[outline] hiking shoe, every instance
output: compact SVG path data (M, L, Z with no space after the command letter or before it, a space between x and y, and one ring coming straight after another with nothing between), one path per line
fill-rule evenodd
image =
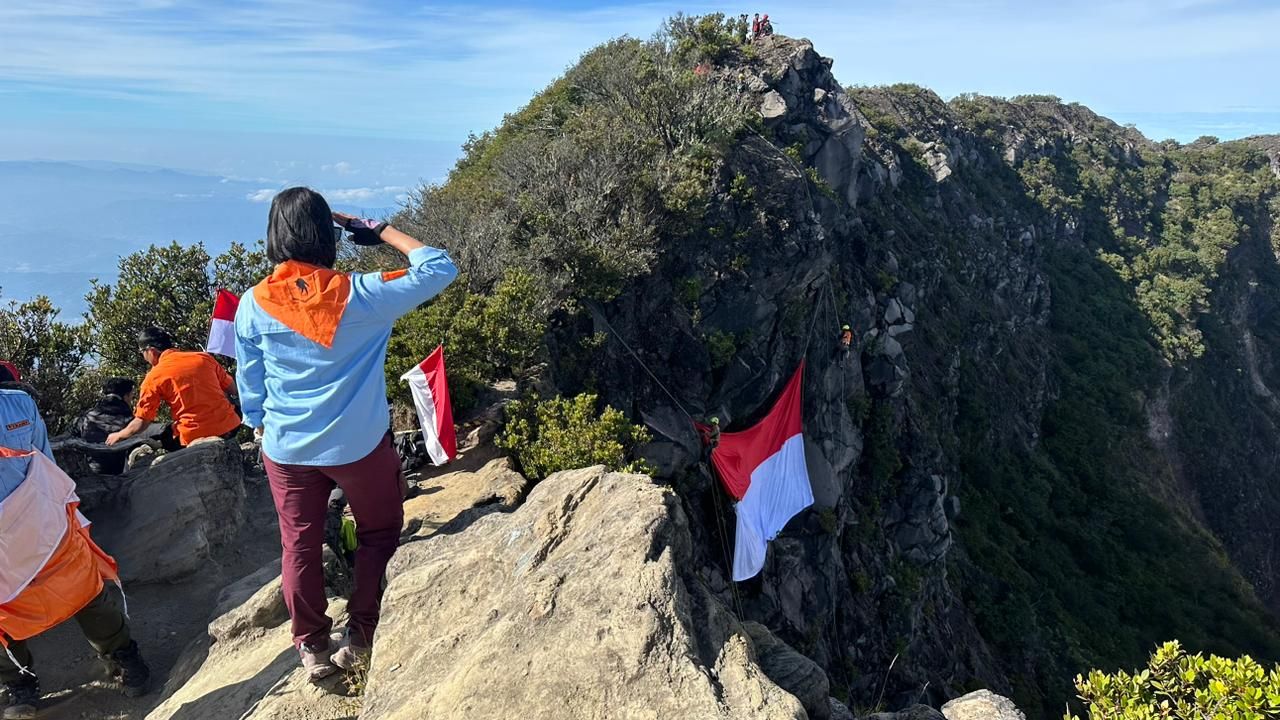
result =
M7 702L3 712L3 720L29 720L36 717L41 694L37 678L24 676L18 681L4 684L7 694Z
M109 657L113 665L113 674L121 683L124 694L129 697L139 697L147 693L150 676L150 670L141 656L136 641L130 641L129 645L112 652Z
M328 645L323 649L314 648L305 643L300 643L298 649L302 664L310 680L317 681L328 677L337 672L338 668L332 664L331 660L333 653L332 645Z
M367 671L371 657L371 648L356 644L348 633L341 641L339 646L332 656L331 660L334 665L348 672L361 668Z

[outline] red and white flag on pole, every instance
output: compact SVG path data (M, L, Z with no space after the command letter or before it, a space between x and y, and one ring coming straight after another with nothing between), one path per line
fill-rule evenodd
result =
M444 362L443 345L436 348L426 359L403 375L400 379L408 381L422 428L426 447L433 464L439 466L445 464L457 456L456 438Z
M804 367L803 362L788 383L769 414L758 424L744 431L721 434L717 447L712 451L711 458L724 489L736 499L736 536L733 566L733 581L742 581L757 575L765 563L767 543L776 537L790 519L813 503L814 499L805 461L802 427L802 383Z
M206 347L207 352L214 353L234 358L236 354L235 349L235 336L234 321L239 302L239 298L233 293L224 289L219 289L216 296L211 323L209 337Z

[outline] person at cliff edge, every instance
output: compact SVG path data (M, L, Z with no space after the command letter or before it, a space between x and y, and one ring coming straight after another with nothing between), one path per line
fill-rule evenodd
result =
M30 392L14 386L12 371L0 367L0 421L0 558L0 679L6 694L3 720L25 720L36 717L42 693L26 641L74 617L85 637L106 663L127 696L136 697L146 693L150 672L131 636L120 593L110 588L119 581L116 563L91 540L86 521L79 513L75 484L53 461L45 426Z
M273 273L242 298L235 319L238 388L245 422L262 440L263 461L278 516L283 552L283 594L291 617L294 642L308 676L315 681L368 659L380 615L381 587L386 566L397 546L403 519L399 458L392 445L384 369L387 346L394 321L439 293L457 276L457 269L445 251L430 247L388 225L332 212L324 197L306 187L283 190L273 200L268 221L266 253L275 266ZM354 515L358 544L355 554L355 588L348 604L349 623L340 643L331 643L322 561L327 503L334 483L343 491ZM387 273L342 273L334 270L338 241L333 231L335 223L350 232L357 245L389 245L407 256L409 268Z
M105 444L113 445L138 433L156 419L162 404L169 404L173 419L173 432L179 446L185 447L200 439L211 437L232 438L241 424L241 419L227 395L235 386L230 376L212 356L203 352L178 351L171 336L161 328L147 327L138 334L138 345L143 357L151 367L144 379L139 392L133 420L122 429L107 436Z

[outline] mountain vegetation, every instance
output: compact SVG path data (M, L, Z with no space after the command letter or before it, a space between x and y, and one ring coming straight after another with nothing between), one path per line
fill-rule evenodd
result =
M949 697L978 685L1008 691L1036 718L1060 715L1076 674L1140 664L1153 644L1177 639L1190 651L1280 661L1280 593L1270 559L1280 547L1275 463L1280 462L1280 265L1280 151L1273 140L1158 142L1054 96L940 98L918 86L843 87L808 42L777 36L747 41L735 19L676 16L651 40L623 38L600 45L495 129L472 137L446 181L421 188L392 222L452 255L464 273L453 288L396 324L389 351L388 388L405 403L399 374L444 342L458 410L471 409L494 379L517 379L525 399L512 404L501 442L533 480L582 463L623 467L640 462L681 497L695 546L689 561L710 591L823 666L835 695L858 707ZM142 324L164 324L189 346L202 343L214 287L244 290L269 270L260 252L241 245L214 259L199 246L170 245L124 257L118 282L93 286L84 325L66 324L46 301L15 305L0 313L1 353L22 363L65 423L94 372L140 372L133 335ZM733 518L704 466L691 420L719 416L731 431L758 419L801 360L805 362L806 453L817 500L773 545L762 576L731 587L717 527ZM1253 665L1204 661L1167 645L1144 677L1091 675L1079 688L1092 718L1165 717L1160 693L1189 702L1225 683L1244 688L1243 718L1269 702ZM402 260L376 249L345 254L346 268L379 270ZM857 331L855 351L840 355L834 341L845 322Z

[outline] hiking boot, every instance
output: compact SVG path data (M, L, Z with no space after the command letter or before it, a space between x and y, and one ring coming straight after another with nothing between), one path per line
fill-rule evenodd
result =
M150 670L141 656L136 641L131 641L128 645L111 653L109 657L113 665L113 674L121 684L124 694L129 697L139 697L147 693L150 676Z
M36 717L41 694L38 679L32 677L24 676L17 681L5 684L7 700L3 713L3 720L29 720Z
M355 643L349 631L342 639L337 649L332 655L331 662L340 669L349 672L358 669L368 670L371 657L371 648Z
M298 649L302 664L311 681L317 681L328 677L337 672L338 668L332 664L331 660L333 653L332 645L328 645L323 649L317 649L305 643L300 643Z

